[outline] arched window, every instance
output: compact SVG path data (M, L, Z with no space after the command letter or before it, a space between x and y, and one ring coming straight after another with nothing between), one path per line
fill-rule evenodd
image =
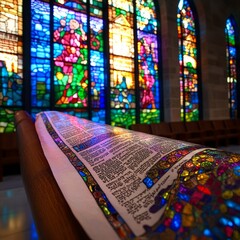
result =
M235 36L234 22L233 18L228 18L226 21L225 33L226 41L226 48L227 68L227 73L228 93L228 100L229 104L230 118L236 118L237 116L237 54Z
M5 132L10 132L14 131L14 111L19 109L23 107L22 98L22 88L23 84L22 77L23 77L22 72L23 67L22 60L22 0L9 0L7 1L1 1L0 6L0 133Z
M180 92L181 114L181 121L194 121L199 120L200 116L200 103L199 96L200 98L199 83L199 65L198 67L199 59L198 41L197 37L196 16L195 12L193 12L192 5L190 7L190 2L186 0L180 0L178 6L177 23L178 29L179 55L179 62L180 68L179 72L180 78Z
M57 0L50 3L46 1L31 0L32 24L31 47L31 108L34 113L47 109L54 109L66 112L98 122L105 122L115 126L127 127L136 122L147 123L160 122L159 48L159 24L156 12L156 7L153 0L143 1L116 0L102 1L91 1Z

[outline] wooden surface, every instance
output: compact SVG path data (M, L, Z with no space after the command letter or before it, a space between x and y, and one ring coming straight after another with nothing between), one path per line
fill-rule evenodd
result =
M55 240L68 239L72 240L76 239L80 240L89 238L82 228L81 226L72 213L57 184L42 150L35 128L35 126L30 116L23 110L16 112L15 117L15 122L17 133L17 137L20 159L21 172L27 195L40 239L47 240Z

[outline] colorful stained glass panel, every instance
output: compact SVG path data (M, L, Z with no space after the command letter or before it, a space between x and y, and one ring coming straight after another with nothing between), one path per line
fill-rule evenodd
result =
M110 88L111 108L111 124L115 126L118 125L127 127L129 123L135 122L136 116L136 112L134 109L136 108L135 87L135 77L133 73L135 69L134 60L134 42L133 19L133 6L132 2L128 1L108 1L109 5L109 41L110 63L110 82L111 90ZM133 110L128 110L130 108Z
M87 0L75 1L77 0L56 0L54 1L58 4L66 7L77 11L81 11L86 12L86 6Z
M234 27L232 22L233 20L229 18L228 18L226 22L225 32L226 40L226 48L227 68L227 73L228 93L228 97L230 116L232 118L236 118L237 116L237 65L237 54L235 38L235 34Z
M41 109L46 109L46 107L50 107L51 77L51 73L50 36L50 7L47 3L35 0L31 1L32 6L31 33L31 91L31 107L37 107L40 109L37 111L41 111Z
M157 29L157 25L155 7L153 1L136 1L137 28L138 28L137 34L138 42L138 70L139 74L138 78L140 95L140 123L152 123L160 121L160 115L156 115L161 113L158 111L160 103L159 89L158 68L158 50Z
M50 107L50 90L51 86L50 79L50 60L46 59L32 58L31 70L32 94L32 99L31 97L32 102L32 106L41 108Z
M199 120L199 104L198 77L197 72L198 68L197 63L198 54L197 49L196 30L194 14L193 13L189 3L187 0L180 0L178 6L177 23L178 27L179 49L179 63L180 67L179 71L180 79L180 93L181 115L181 121L194 121Z
M90 3L90 14L93 16L97 16L102 18L102 9L103 5L102 0L91 0Z
M139 76L140 96L141 106L142 109L149 108L159 108L159 96L158 73L158 57L157 50L156 46L157 40L155 35L144 34L139 32L138 46Z
M55 106L63 108L70 107L78 107L82 108L87 107L88 103L87 96L89 79L88 78L88 69L87 65L88 61L87 32L87 15L58 7L54 7L54 80L55 102Z
M104 58L104 54L103 49L104 51L103 40L103 20L98 18L90 17L90 29L91 33L90 40L90 60L91 94L92 117L92 120L97 121L103 122L105 119L105 105L106 107L105 100L106 102L105 95L105 81Z
M0 2L0 103L1 113L0 128L0 132L11 132L15 130L13 122L14 110L22 107L23 74L22 49L22 0L14 1L10 0L6 0Z
M141 1L137 0L136 3L136 9L137 27L138 29L146 32L151 33L157 34L157 25L156 10L155 6L154 1L150 0L146 1Z
M51 47L49 46L50 38L50 8L49 4L46 3L38 0L32 0L31 3L31 35L32 39L37 39L41 41L41 42L45 42L45 47ZM31 52L35 50L33 49L31 49Z
M124 125L126 121L122 122L115 116L111 115L111 109L128 114L133 114L131 122L135 122L137 118L147 122L156 121L156 111L160 106L159 100L158 57L157 20L154 1L150 0L141 2L137 1L135 6L132 0L121 1L117 0L109 0L108 3L101 0L82 1L68 0L54 0L53 2L32 0L32 23L31 62L32 107L41 108L47 108L51 106L52 108L81 113L80 115L90 118L95 121L105 122L106 115L110 114L110 123ZM104 7L108 7L108 28L103 24L103 11ZM137 49L141 43L145 44L147 51L140 53ZM145 103L136 104L136 99L146 99ZM53 6L53 17L50 13L50 6ZM134 75L139 67L139 76ZM54 19L50 25L50 18ZM152 113L146 116L147 111ZM106 54L105 48L109 48ZM139 83L136 91L136 83ZM85 116L82 112L88 112ZM108 35L108 40L104 37Z

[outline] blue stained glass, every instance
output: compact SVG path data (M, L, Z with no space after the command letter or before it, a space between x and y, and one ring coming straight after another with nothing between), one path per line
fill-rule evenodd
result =
M1 94L2 92L3 100L2 105L5 106L11 106L13 105L18 106L22 106L22 101L21 103L22 95L22 81L20 77L16 73L8 72L4 71L4 67L1 75L5 76L3 77L1 77L0 80Z
M167 200L162 197L161 196L159 203L158 203L160 208L162 208L167 202Z
M233 221L236 226L240 227L240 218L235 216L231 218L233 219Z
M204 231L204 235L210 237L212 236L210 235L212 235L210 230L209 229L205 229Z
M32 32L32 38L37 38L43 40L50 40L50 24L49 26L50 18L50 8L49 4L40 1L34 0L32 0L31 4L32 6L31 10L32 12L32 16L31 14L32 20L32 26L31 24Z
M86 175L84 172L80 171L79 170L79 174L83 177L87 176Z
M176 213L173 218L171 224L171 228L173 231L177 231L181 226L182 222L181 215L177 213Z
M225 226L229 226L232 227L233 225L232 221L229 220L225 218L220 218L219 222Z
M236 168L235 166L233 170L235 175L240 176L240 166L236 166Z
M92 98L92 107L97 108L104 108L105 104L104 83L104 74L103 70L100 69L102 68L95 67L91 67L91 76L92 86L91 90Z
M229 208L233 208L239 211L240 211L240 205L235 202L234 202L230 200L228 200L227 202L226 200L226 204Z
M42 25L40 24L36 24L35 26L35 30L38 31L42 31Z
M91 71L92 79L93 81L99 83L98 86L101 86L99 87L104 88L103 82L104 78L104 73L102 69L103 68L93 67L92 68L92 73Z
M54 58L55 58L61 54L64 49L63 45L59 43L54 43L53 47L54 49Z
M110 202L107 202L107 207L108 209L112 214L117 213L117 212L113 206L112 206Z
M104 65L104 56L102 52L96 51L90 51L91 58L90 61L90 65L93 66L101 66L103 67ZM101 69L103 72L103 68Z
M105 123L105 114L106 114L105 110L101 110L97 111L92 111L92 121L100 123ZM100 105L101 109L103 106Z
M236 57L236 47L233 47L229 46L229 52L232 57Z
M187 202L189 202L190 198L187 194L179 193L178 192L178 197L183 200Z
M50 8L49 4L35 0L31 0L31 9L32 13L31 26L32 30L31 41L31 87L32 85L31 94L31 106L34 107L45 108L50 106L50 56Z
M31 47L31 51L32 57L43 58L48 58L49 60L50 56L50 47L49 43L42 41L41 42L39 41L32 40Z
M103 23L102 19L91 17L90 22L91 35L90 38L90 65L91 83L91 87L92 109L93 107L92 116L92 120L96 122L101 122L101 123L105 122L105 110L103 110L105 107L105 96L104 92L105 86L104 64L103 43L103 38L102 34L103 30Z
M153 185L154 184L151 178L147 177L143 180L143 183L148 187L146 188L151 188Z
M160 225L156 230L156 232L160 232L159 233L163 232L166 228L164 225Z

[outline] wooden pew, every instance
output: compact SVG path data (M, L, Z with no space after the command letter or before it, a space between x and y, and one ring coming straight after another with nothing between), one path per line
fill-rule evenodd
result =
M40 239L64 240L69 239L73 240L90 239L74 216L61 191L60 190L42 150L35 128L33 121L27 113L23 111L18 111L15 115L15 122L17 133L17 137L19 149L21 172L26 192L30 205Z

